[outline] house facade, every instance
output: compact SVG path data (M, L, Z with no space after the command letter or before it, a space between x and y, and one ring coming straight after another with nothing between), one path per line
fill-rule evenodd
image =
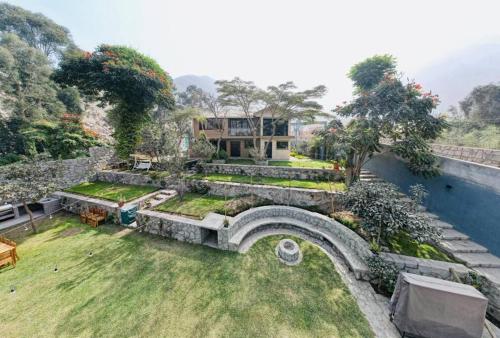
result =
M221 149L225 150L230 158L250 158L250 152L253 147L253 137L249 122L245 116L239 113L227 114L224 119L217 119L208 117L202 122L196 119L193 120L193 129L195 138L199 138L200 132L204 132L210 142L216 145L219 138L220 129L217 123L222 122L223 135L222 136ZM289 121L284 122L277 125L276 132L271 142L270 137L272 133L272 118L263 114L254 118L254 123L258 126L257 131L257 147L263 151L268 142L272 143L266 152L266 158L273 160L288 160L290 155L290 142L294 136L290 136L290 125Z

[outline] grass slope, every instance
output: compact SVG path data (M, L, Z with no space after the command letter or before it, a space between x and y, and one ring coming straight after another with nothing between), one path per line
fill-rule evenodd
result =
M122 198L126 201L130 201L159 189L154 187L146 186L130 185L97 181L95 182L85 182L67 189L64 191L108 200L117 202Z
M202 219L210 212L215 212L224 214L225 201L224 197L216 196L204 195L193 193L186 193L181 201L179 197L175 197L159 205L155 210L166 212L190 216ZM229 201L231 197L226 200Z
M292 337L374 337L367 322L330 261L323 252L311 244L297 239L304 255L303 263L293 268L279 263L273 251L281 236L269 237L260 241L245 255L134 233L123 236L123 229L113 226L104 226L95 229L79 224L77 218L57 217L52 220L57 226L23 240L17 249L21 258L16 268L0 269L0 327L3 337L104 336L122 337L126 336L221 337L287 336ZM14 294L8 293L12 284L18 289ZM56 263L59 271L53 272Z
M334 191L344 191L346 188L344 182L333 182L331 185L329 182L325 182L308 180L292 180L280 178L264 177L253 177L241 175L235 175L212 173L214 174L194 174L188 178L195 179L213 181L230 182L252 184L272 185L273 186L290 187L325 190L329 191L332 187Z

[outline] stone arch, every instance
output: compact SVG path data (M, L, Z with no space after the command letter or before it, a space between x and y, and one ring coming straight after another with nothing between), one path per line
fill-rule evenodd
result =
M372 254L367 243L353 231L332 219L326 216L295 207L281 206L266 206L250 209L234 217L226 230L227 241L229 250L238 251L243 251L242 243L251 236L267 229L285 229L289 232L293 232L304 235L316 242L316 244L331 248L342 257L358 279L362 279L366 278L368 270L365 262L366 257Z

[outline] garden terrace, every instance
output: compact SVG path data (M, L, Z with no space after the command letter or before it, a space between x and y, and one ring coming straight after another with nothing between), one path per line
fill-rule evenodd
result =
M93 182L85 182L67 189L64 191L68 192L107 200L117 202L121 200L127 202L138 198L158 190L157 188L149 186L131 185L98 181Z
M257 176L255 177L240 175L238 175L212 173L210 174L197 174L187 177L190 179L201 180L205 180L213 182L227 182L248 184L267 185L283 187L288 187L308 189L313 189L329 191L343 191L347 188L343 182L332 182L322 181L304 180Z
M331 161L317 160L311 159L302 155L301 158L294 158L293 156L291 160L269 160L268 163L269 166L280 166L298 168L303 168L326 169L331 169L332 165ZM254 160L250 159L228 159L227 162L228 164L247 165L255 165Z
M15 269L7 268L0 273L0 312L4 337L38 336L41 331L48 336L129 336L134 335L163 336L167 331L170 336L291 336L374 337L370 326L327 255L314 245L294 237L304 255L301 265L291 268L279 262L273 251L283 236L273 236L260 240L244 255L160 238L107 225L96 228L81 225L76 217L58 216L42 225L39 229L50 228L18 241L18 253L21 258ZM7 292L11 287L15 287L15 293Z
M233 216L250 208L262 205L270 204L270 201L254 196L234 197L230 197L226 198L219 196L196 194L198 193L185 193L182 199L178 196L168 200L155 208L156 211L159 211L187 216L202 219L210 212L217 213L224 215Z

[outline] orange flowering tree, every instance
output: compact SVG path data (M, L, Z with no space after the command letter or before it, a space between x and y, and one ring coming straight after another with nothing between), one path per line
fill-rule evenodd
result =
M359 176L364 161L376 150L381 139L389 139L392 144L391 150L407 160L408 167L415 174L427 177L437 175L436 160L430 149L427 142L437 137L446 125L445 121L430 114L439 102L438 96L423 90L421 85L412 81L404 83L397 74L395 59L389 55L377 55L353 66L348 75L354 83L355 90L353 100L337 106L333 111L341 116L353 118L355 122L354 135L349 138L354 144L362 139L373 144L365 144L361 147L350 147L346 155L347 168L346 174L351 176L349 182L355 181ZM358 152L360 148L364 151Z
M109 113L114 126L114 135L118 155L123 158L127 158L134 150L140 141L140 133L142 128L150 119L150 112L155 106L167 110L173 109L175 102L172 92L173 86L170 76L152 59L128 47L118 46L100 45L94 53L79 51L66 54L53 76L56 81L62 85L78 87L82 93L96 97L102 102L115 106Z

